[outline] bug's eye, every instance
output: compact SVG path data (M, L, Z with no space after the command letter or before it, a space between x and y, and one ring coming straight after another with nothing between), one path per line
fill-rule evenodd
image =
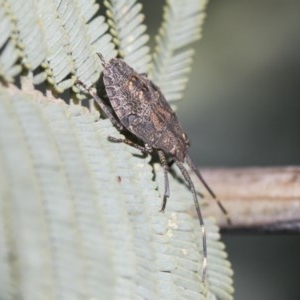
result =
M144 83L142 86L142 91L147 92L148 92L148 88Z
M131 82L136 82L138 80L136 76L132 76L130 79Z

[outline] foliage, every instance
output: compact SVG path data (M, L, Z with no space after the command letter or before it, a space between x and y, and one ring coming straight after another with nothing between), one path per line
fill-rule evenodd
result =
M100 15L98 4L91 0L0 0L0 117L1 121L0 134L0 299L85 299L91 298L112 299L232 299L232 271L218 233L218 229L212 219L206 218L208 245L208 274L206 284L202 283L200 278L202 246L198 224L188 213L192 203L190 191L175 178L170 178L171 194L165 215L158 213L161 204L160 185L163 181L161 168L155 169L157 179L153 181L153 170L149 164L149 158L139 157L139 152L124 145L109 143L106 135L119 135L108 120L100 119L97 111L73 104L73 99L82 97L74 83L78 78L90 86L98 80L102 67L95 53L100 51L106 59L119 55L140 72L149 72L149 76L160 86L169 101L180 99L185 85L193 51L187 46L200 37L205 4L200 1L167 1L164 11L164 20L158 35L156 49L152 59L147 44L149 38L143 21L142 6L134 0L104 1L108 18Z

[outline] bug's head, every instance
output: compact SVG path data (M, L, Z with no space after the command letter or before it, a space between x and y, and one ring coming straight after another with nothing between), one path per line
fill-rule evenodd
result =
M107 84L120 85L125 82L135 74L135 71L122 60L117 58L112 58L107 62L103 62L103 66L104 68L103 70L104 78L108 79L109 83ZM111 80L109 80L110 77Z

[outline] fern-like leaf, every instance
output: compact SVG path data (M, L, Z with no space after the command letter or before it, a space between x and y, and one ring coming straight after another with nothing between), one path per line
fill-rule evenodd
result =
M141 13L142 7L141 3L136 3L136 0L112 0L108 1L104 1L107 8L108 22L111 28L111 33L114 37L114 41L118 48L120 56L124 58L127 63L140 73L144 73L148 71L150 59L149 48L146 44L150 38L145 32L147 27L142 23L144 19L144 15Z
M178 185L178 181L174 178L170 177L171 195L168 201L167 211L173 212L169 215L168 230L171 243L167 245L164 252L166 263L163 264L160 270L168 273L163 275L168 282L171 281L174 288L174 297L169 297L165 295L164 299L178 299L181 297L188 299L193 295L196 299L196 294L206 296L206 299L220 299L233 300L232 294L234 293L232 277L233 273L230 262L224 259L228 256L225 250L225 246L220 240L219 229L212 218L205 218L204 221L207 233L208 264L207 269L207 277L204 285L200 277L201 272L202 252L202 245L201 232L198 219L194 219L186 213L193 206L191 194L188 197L189 190L183 185ZM158 178L159 189L163 194L164 188L163 172L159 165L155 170ZM204 212L207 203L201 200L201 206ZM181 176L180 171L175 168L177 176ZM196 180L197 186L201 187Z
M39 95L32 95L16 90L13 95L0 87L0 154L0 212L2 216L0 220L0 298L5 300L21 293L23 297L34 300L45 294L45 299L77 299L99 297L107 299L197 299L204 297L211 299L232 299L231 267L225 258L224 246L219 241L218 229L211 220L206 219L207 236L209 251L209 265L206 284L201 283L201 243L199 226L187 212L191 202L190 191L175 179L170 177L171 191L167 212L159 214L161 198L152 179L152 170L147 160L134 156L140 152L127 146L107 142L107 136L119 134L109 121L100 120L95 113L90 113L79 106L68 106L62 101ZM163 172L159 166L156 171L163 191ZM10 255L14 255L14 261L9 260Z
M97 80L102 67L95 53L100 51L107 59L116 55L115 45L128 63L141 72L148 72L149 51L141 7L135 0L107 1L109 22L97 14L99 7L93 0L17 0L0 0L0 166L0 298L5 300L22 298L31 299L78 299L87 298L120 299L232 299L232 271L219 238L218 229L211 220L206 219L208 250L208 269L206 286L201 283L200 273L202 258L202 248L198 223L187 213L192 202L190 191L175 178L170 178L171 194L165 214L158 214L161 200L148 158L137 157L138 151L122 144L109 143L106 136L119 134L108 120L101 120L96 112L91 112L78 105L67 105L61 99L70 100L67 93L53 97L53 88L60 92L70 87L75 91L74 81L77 77L90 86ZM185 75L179 67L185 68L190 58L190 51L181 51L183 47L195 39L198 32L193 24L200 11L193 12L195 3L185 1L182 5L194 7L180 11L184 16L180 31L170 32L180 2L168 2L169 16L163 28L169 28L161 36L155 60L156 64L166 55L161 68L155 67L157 85L169 82L165 88L171 87L169 77L176 83L181 82ZM40 93L33 85L46 81L51 84L43 86L45 94ZM14 80L17 74L19 90L14 84L2 86L2 82ZM158 183L163 184L163 172L160 167L156 170ZM108 31L109 25L114 38L114 44Z
M18 40L20 47L22 50L22 62L25 67L30 70L34 70L38 68L45 59L46 55L45 46L43 38L43 34L39 25L38 27L39 19L37 9L37 5L36 1L32 0L27 1L21 0L22 1L7 0L7 3L10 7L11 13L15 16L18 35Z
M164 9L163 22L156 40L156 44L153 60L153 66L150 74L150 78L159 85L166 98L170 102L181 99L188 79L186 74L189 72L192 61L193 50L185 47L201 37L201 27L205 16L204 11L206 4L206 0L197 1L193 0L168 0Z
M1 48L0 57L0 76L7 82L12 82L14 77L20 73L22 69L20 65L16 64L20 54L20 52L17 46L18 40L17 42L16 35L17 27L14 18L13 14L10 7L8 3L7 3L2 0L0 3L0 50Z
M99 8L93 0L83 1L62 0L62 1L8 0L1 12L3 16L1 30L10 33L10 39L3 51L1 57L7 57L11 59L0 61L0 72L9 79L11 74L15 75L17 71L14 65L18 54L22 59L22 65L33 74L34 84L39 84L47 80L59 93L73 86L76 77L90 85L98 79L101 68L96 52L100 52L108 55L115 56L114 46L111 42L112 38L107 32L108 26L104 21L104 16L93 17ZM4 34L0 42L5 43L7 39L7 33ZM11 43L14 37L17 43Z

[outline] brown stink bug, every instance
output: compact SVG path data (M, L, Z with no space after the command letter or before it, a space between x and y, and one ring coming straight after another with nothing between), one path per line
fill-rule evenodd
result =
M188 184L191 190L202 233L203 249L203 266L202 277L204 281L205 276L207 259L206 236L204 224L194 185L186 169L183 165L185 161L191 168L210 194L217 202L224 214L227 215L226 210L217 199L214 193L205 181L188 154L189 142L188 138L181 127L176 115L163 95L160 89L144 74L139 74L121 59L113 58L106 62L100 53L98 54L102 62L104 68L103 73L103 81L107 96L109 100L109 104L107 103L83 83L79 81L78 84L84 87L95 100L107 116L117 128L121 131L127 130L142 142L143 146L135 143L128 139L121 139L108 136L109 141L120 143L125 143L138 149L145 153L152 153L156 150L164 170L165 187L161 211L165 210L167 199L170 195L168 176L168 171L169 167L167 162L166 155L174 160Z

